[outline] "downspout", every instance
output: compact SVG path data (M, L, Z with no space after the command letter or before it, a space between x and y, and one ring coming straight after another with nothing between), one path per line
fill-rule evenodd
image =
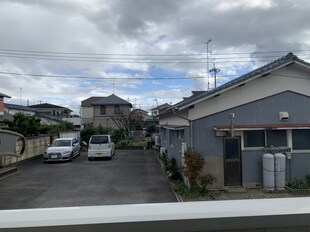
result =
M189 121L190 125L190 146L192 150L194 150L193 143L193 122L191 121Z

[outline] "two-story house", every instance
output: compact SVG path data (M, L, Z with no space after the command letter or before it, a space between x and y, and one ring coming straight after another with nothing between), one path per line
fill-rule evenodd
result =
M47 103L43 103L43 104L30 105L29 107L36 110L38 112L43 114L50 115L62 118L66 117L70 117L70 115L72 111L68 108L60 106Z
M9 98L11 97L2 93L0 93L0 129L2 127L4 127L4 124L1 123L3 121L5 112L4 111L4 98Z
M85 122L92 123L96 127L100 125L104 127L118 128L113 119L123 116L127 116L131 112L132 104L129 102L113 94L106 97L91 97L82 101L82 107L81 111L82 117L82 121Z

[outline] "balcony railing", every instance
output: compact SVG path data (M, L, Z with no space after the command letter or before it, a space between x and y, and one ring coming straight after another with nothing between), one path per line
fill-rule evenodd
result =
M310 231L310 197L302 198L290 198L247 200L197 202L173 203L143 204L100 206L57 208L33 209L7 210L0 211L0 231L41 231L45 232L56 231L89 231L93 232L100 231L132 231L136 232L143 231L169 232L180 231L259 231Z

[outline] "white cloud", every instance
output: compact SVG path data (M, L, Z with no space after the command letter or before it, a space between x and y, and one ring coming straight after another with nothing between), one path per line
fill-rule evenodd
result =
M32 102L43 100L55 104L65 104L78 111L78 102L93 95L107 95L113 92L113 82L115 87L115 93L125 98L137 98L141 105L148 107L155 105L153 99L157 98L161 103L176 102L192 90L205 90L209 87L207 78L199 79L192 77L199 76L206 77L208 72L206 62L200 54L206 54L206 41L211 37L209 68L214 64L222 70L218 75L219 83L223 83L234 77L229 75L241 74L278 57L263 56L253 52L300 50L309 50L310 42L308 21L310 6L309 1L241 0L232 1L202 0L193 1L177 0L168 1L134 0L123 1L117 0L68 0L64 1L58 0L2 0L0 4L0 49L9 49L39 51L49 51L73 53L96 53L96 62L14 58L0 50L0 71L23 73L58 75L74 75L98 78L94 80L87 78L62 78L23 76L1 74L0 92L13 96L8 100L18 102L21 94L25 103L27 98ZM152 72L153 67L167 71L163 74L166 78L167 73L179 72L190 79L193 84L181 87L185 82L176 79L174 88L168 89L171 84L166 81L154 80L133 80L128 78L155 76ZM197 56L202 63L170 63L171 60L189 58L180 54L197 54ZM115 59L122 57L122 63L98 62L98 57ZM70 54L84 61L86 54ZM209 82L212 88L214 78L209 78ZM154 63L142 63L153 59ZM285 53L278 53L274 56L281 56ZM155 56L143 57L142 54ZM300 57L306 59L306 55Z

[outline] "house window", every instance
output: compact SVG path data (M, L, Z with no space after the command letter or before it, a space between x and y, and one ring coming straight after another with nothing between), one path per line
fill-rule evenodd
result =
M179 140L183 140L184 138L184 130L177 130L177 137Z
M115 105L114 108L114 114L120 114L120 106L119 105Z
M101 106L100 111L100 113L103 114L101 115L106 114L106 106Z
M263 130L255 130L251 131L244 131L244 146L247 147L264 147L265 145L265 131Z
M173 146L175 142L174 141L174 131L172 130L170 130L169 137L170 141L170 145Z
M162 128L162 133L163 141L166 141L166 137L167 137L166 133L166 129L164 128Z
M287 146L287 141L286 130L267 130L266 133L267 141L267 145L268 147L273 146L282 147Z
M292 140L293 150L310 150L310 129L299 129L301 130L294 129L296 130L292 130Z

